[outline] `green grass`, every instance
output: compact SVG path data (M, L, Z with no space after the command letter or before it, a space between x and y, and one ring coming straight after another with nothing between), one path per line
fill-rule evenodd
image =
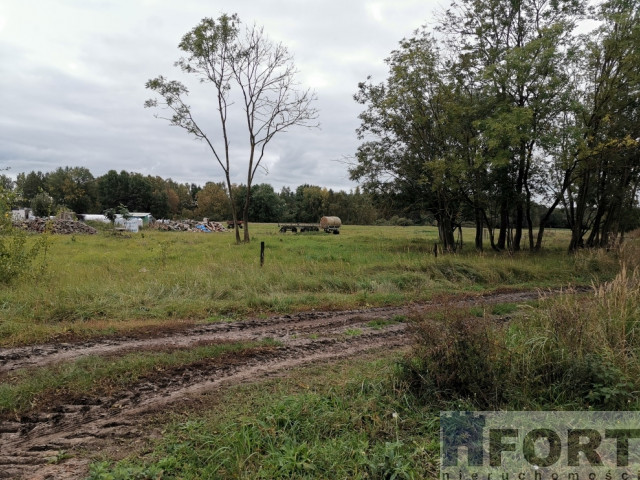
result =
M135 478L192 479L218 478L263 479L343 478L356 479L384 478L407 479L432 478L437 470L436 461L439 453L437 411L411 405L404 396L406 389L393 380L396 357L388 355L378 360L352 360L331 366L306 368L293 378L234 388L226 392L224 405L214 404L204 413L187 412L172 422L163 438L144 459L131 458L115 464L106 460L93 463L90 480Z
M118 237L104 233L94 236L52 236L47 254L45 274L41 274L38 262L34 265L33 274L0 289L0 345L6 346L71 338L110 335L142 328L166 326L171 323L192 323L254 315L264 315L312 309L339 309L386 305L402 305L414 301L424 301L438 295L460 292L477 292L507 287L526 288L597 282L612 277L617 263L614 257L600 252L584 252L577 255L566 255L564 232L552 232L559 237L558 244L550 243L545 252L534 255L525 252L515 255L476 252L468 245L461 253L434 258L430 253L438 232L433 227L367 227L345 226L340 235L312 234L279 234L276 225L253 225L253 243L236 245L232 234L173 233L149 231L128 237ZM260 240L266 243L266 265L259 267Z
M225 393L223 405L217 402L200 412L185 412L171 423L163 436L142 460L137 455L115 463L105 459L92 464L90 480L137 478L150 479L256 478L283 479L344 478L416 479L437 477L439 449L439 410L528 409L560 410L603 409L637 410L640 406L640 362L640 336L636 331L640 320L640 268L628 273L625 266L614 279L586 295L572 294L540 301L535 308L522 308L510 323L496 322L488 316L478 317L467 309L450 309L446 315L410 318L422 340L409 356L378 353L380 359L352 359L332 366L301 369L284 380L237 387ZM504 304L491 307L492 316L513 313L517 305Z
M501 316L506 315L513 313L519 309L518 305L511 303L503 303L501 304L497 304L492 307L491 312L494 316L495 315Z
M574 409L619 410L640 408L640 331L640 269L637 265L640 256L634 256L633 270L629 271L626 262L614 279L594 288L586 294L571 294L539 300L536 306L520 309L514 304L495 305L491 312L495 316L519 311L506 322L497 322L489 316L478 316L467 309L450 309L444 317L428 313L416 315L412 320L412 330L418 340L414 354L403 363L404 378L420 402L446 407L453 401L465 401L478 410L553 410Z
M440 410L473 410L481 406L477 394L481 389L502 391L500 402L483 406L515 409L638 408L640 339L636 329L640 321L640 270L635 270L640 257L637 247L620 255L631 270L623 269L613 280L585 295L572 295L540 301L524 308L512 303L489 306L482 309L440 309L428 318L393 319L411 322L424 341L408 356L378 352L380 359L356 358L333 365L295 370L288 378L232 388L205 409L176 414L160 440L141 458L137 455L115 463L106 458L91 465L91 480L136 478L189 479L217 478L266 479L345 478L416 479L437 477L439 449L438 414ZM529 262L523 255L518 265L508 263L510 259L463 256L451 257L442 263L457 275L463 270L484 279L515 269L543 284L557 273L559 282L593 272L610 272L610 259L597 252L570 257L575 270L560 272L564 256L552 253ZM518 312L509 322L495 322L495 317ZM388 323L373 320L370 328L384 328ZM421 354L432 360L431 364L421 363ZM453 291L466 290L453 285Z
M371 321L367 323L367 326L374 329L379 330L391 325L404 322L407 320L405 316L401 315L396 315L390 319L376 319Z
M350 336L358 336L362 335L363 332L362 329L358 329L357 328L353 329L348 329L344 331L345 335Z

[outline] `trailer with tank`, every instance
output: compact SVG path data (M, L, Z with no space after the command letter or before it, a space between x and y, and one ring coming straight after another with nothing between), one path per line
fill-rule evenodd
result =
M340 234L341 221L339 217L329 216L323 216L318 223L279 223L278 226L281 233L286 233L288 230L294 233L301 232L310 232L323 230L327 233Z

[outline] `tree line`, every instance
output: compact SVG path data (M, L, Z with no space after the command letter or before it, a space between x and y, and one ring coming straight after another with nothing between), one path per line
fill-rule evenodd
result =
M191 218L196 219L207 218L220 221L226 221L232 218L230 199L225 182L208 182L203 186L132 172L111 170L101 176L95 177L86 167L59 167L55 171L19 173L15 181L6 175L0 175L0 187L6 191L13 193L13 208L30 207L37 216L53 215L62 209L82 214L101 214L106 210L123 206L132 212L149 212L156 218ZM336 191L318 186L305 184L293 189L284 186L278 193L270 184L255 184L251 189L251 200L248 217L253 222L318 222L323 215L339 216L346 224L373 224L379 219L378 211L372 203L370 196L361 192L358 187L352 192ZM246 185L232 185L237 208L243 206L247 191Z
M148 212L158 219L196 219L207 218L218 221L232 220L230 202L225 182L208 182L203 186L132 172L112 170L97 178L85 167L59 167L55 171L19 173L15 181L5 174L0 174L0 190L10 194L12 208L31 208L36 216L49 216L65 209L78 213L101 214L108 210L124 206L131 212ZM248 216L251 221L268 223L285 222L314 223L325 215L340 217L345 224L371 225L376 224L399 225L437 225L436 218L429 209L403 195L382 195L364 192L358 187L351 191L336 191L319 186L306 184L293 188L285 186L278 192L269 184L263 183L252 186ZM566 211L560 206L545 221L548 228L569 228ZM474 226L474 210L463 204L456 221L465 226ZM548 211L548 206L533 202L531 216L534 226L539 226L541 220ZM237 209L241 206L246 194L246 186L232 184ZM640 209L636 208L628 212L630 228L640 228Z
M387 60L389 75L385 82L375 83L369 78L360 84L354 99L364 106L358 135L362 141L350 170L352 179L361 182L365 191L382 203L402 202L416 212L428 211L437 219L441 242L449 251L456 248L455 232L464 217L472 217L476 229L475 246L483 249L483 232L488 230L490 245L495 250L541 249L544 231L561 211L571 232L570 251L585 247L608 247L620 241L627 230L638 224L637 208L640 177L640 11L639 0L609 0L592 7L585 0L459 0L440 17L433 32L422 27L412 38L404 39ZM596 26L586 33L584 28L586 19Z

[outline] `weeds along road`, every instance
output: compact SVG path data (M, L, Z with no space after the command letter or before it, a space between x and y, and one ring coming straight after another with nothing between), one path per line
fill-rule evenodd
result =
M521 302L538 298L542 292L536 291L496 293L478 297L468 297L443 303L436 302L405 307L374 308L339 312L311 312L261 319L211 324L149 338L111 338L79 343L50 344L0 350L0 382L21 369L36 369L89 356L116 358L130 352L151 351L168 351L204 345L242 341L273 339L273 344L186 365L162 369L134 384L106 395L77 398L56 397L56 401L22 416L0 419L0 479L69 479L86 477L88 461L75 458L52 465L51 459L60 458L62 452L99 449L103 446L133 438L146 436L145 427L139 419L142 414L157 412L177 401L183 402L222 387L266 378L296 367L354 356L379 348L387 350L411 345L411 339L406 323L397 319L446 306L457 307L487 304Z

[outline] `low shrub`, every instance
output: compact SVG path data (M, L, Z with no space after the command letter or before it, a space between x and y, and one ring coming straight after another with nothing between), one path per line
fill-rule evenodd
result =
M5 192L0 188L0 284L8 284L22 275L30 271L33 263L39 252L45 247L46 239L43 237L34 242L29 242L26 233L19 229L13 227L11 214L9 193Z
M629 273L624 263L615 280L593 288L589 294L569 293L542 301L540 307L517 316L506 323L498 323L484 316L479 318L468 310L447 309L447 317L436 318L424 316L412 319L412 329L418 341L413 351L402 363L401 374L417 395L425 401L442 401L462 400L482 409L509 408L574 408L621 409L637 403L640 386L640 269Z
M480 408L487 408L503 403L502 387L500 383L505 377L503 357L504 347L499 340L503 337L502 328L488 319L475 317L466 309L446 308L446 317L439 315L432 317L411 319L411 328L417 339L417 345L411 355L402 362L401 374L412 390L427 403L434 400L445 402L455 398L471 399L474 405Z

